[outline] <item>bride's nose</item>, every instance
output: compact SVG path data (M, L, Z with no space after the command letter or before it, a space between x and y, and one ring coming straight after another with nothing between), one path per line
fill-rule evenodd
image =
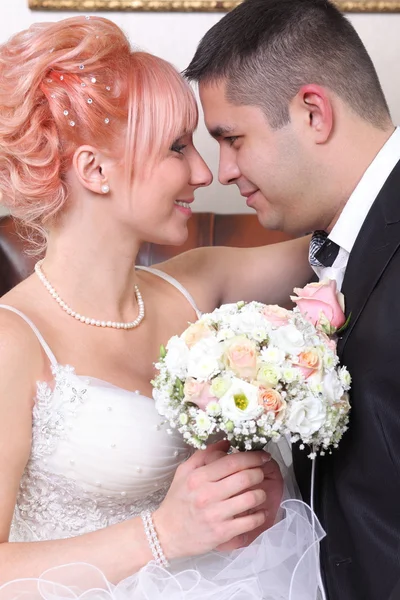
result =
M191 167L191 172L190 185L196 188L201 187L206 187L210 185L213 180L213 176L210 170L205 162L201 156L196 151L196 155L193 159Z

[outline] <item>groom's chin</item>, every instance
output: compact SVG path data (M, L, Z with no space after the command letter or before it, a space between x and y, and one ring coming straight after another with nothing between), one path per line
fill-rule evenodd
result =
M260 223L265 229L275 231L283 231L283 224L282 220L272 213L271 209L267 207L260 207L258 208L254 207L258 219Z

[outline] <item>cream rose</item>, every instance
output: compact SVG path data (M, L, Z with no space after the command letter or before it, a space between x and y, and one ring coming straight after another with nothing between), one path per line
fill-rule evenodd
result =
M288 324L290 315L289 311L277 305L268 305L263 309L263 314L270 323L275 326L282 326Z
M257 371L257 348L255 342L246 338L245 336L237 336L226 342L226 349L224 355L224 362L228 368L232 370L235 375L248 379L254 379Z
M231 378L227 377L216 377L212 380L211 385L211 390L215 397L219 398L223 396L228 390L231 385Z
M260 383L266 388L275 387L279 381L280 375L280 369L276 365L270 364L264 364L259 367L256 379Z
M183 338L188 347L191 348L198 342L203 339L212 335L211 329L203 322L199 321L199 322L192 324L188 328L182 335Z

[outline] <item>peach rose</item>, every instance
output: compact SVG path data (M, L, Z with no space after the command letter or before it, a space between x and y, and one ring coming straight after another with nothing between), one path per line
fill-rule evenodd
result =
M264 407L265 412L273 412L277 415L285 410L286 406L286 403L283 399L280 393L273 389L269 388L260 387L258 395L258 403Z
M255 342L246 338L245 336L236 336L227 341L227 348L224 355L224 361L227 367L231 369L238 377L248 379L250 380L255 378L257 373L257 350Z
M269 322L273 325L279 326L286 325L289 320L290 312L287 310L277 305L267 305L263 310L263 314Z
M210 336L212 332L205 324L201 322L196 322L198 323L191 324L185 332L184 331L183 337L186 344L190 349L195 344L200 340Z
M184 387L184 401L193 403L197 405L200 409L204 410L211 401L218 401L218 399L212 394L211 390L211 386L207 383L200 382L192 378L188 378L185 382Z
M294 291L297 296L291 296L292 301L296 303L302 314L312 323L317 327L329 335L333 333L345 323L344 306L344 295L337 291L336 281L332 280L324 280L318 283L311 283L300 289L295 287Z
M317 372L321 367L321 360L319 355L315 349L311 349L306 351L302 352L298 355L296 364L297 368L301 371L304 377L307 378Z

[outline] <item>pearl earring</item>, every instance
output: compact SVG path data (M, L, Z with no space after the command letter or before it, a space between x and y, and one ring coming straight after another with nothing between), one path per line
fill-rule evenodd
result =
M110 189L108 185L107 184L103 184L101 188L102 193L105 194L109 193Z

